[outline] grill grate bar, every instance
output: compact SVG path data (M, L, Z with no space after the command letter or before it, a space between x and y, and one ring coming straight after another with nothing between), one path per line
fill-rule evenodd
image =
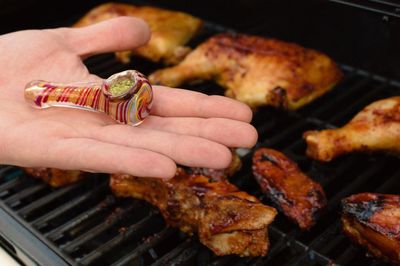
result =
M92 191L87 192L82 195L72 199L51 212L48 212L47 214L40 217L32 221L32 225L39 230L47 225L49 221L61 215L63 215L68 211L89 200L94 197L100 192L101 192L105 191L106 187L106 183L103 184L98 187L97 187Z
M210 264L210 266L215 266L226 265L230 265L228 264L232 261L233 257L234 256L222 256L224 257L220 257L215 261Z
M328 177L321 180L320 181L319 183L325 188L329 188L331 184L337 182L337 180L352 168L357 161L355 158L349 158L349 159L344 161L342 165L336 169L333 170L335 171L332 176L333 177Z
M280 238L278 238L278 241L273 244L270 248L270 250L267 256L268 257L261 257L256 260L252 265L253 266L258 266L265 265L271 258L276 257L274 256L283 250L283 249L287 247L287 236Z
M265 121L265 117L264 117L261 115L255 115L255 119L256 121L253 121L253 125L255 126L257 130L259 135L266 135L268 132L268 130L272 129L276 121L270 120ZM260 121L257 121L258 119Z
M183 252L183 251L187 249L193 244L191 239L189 238L187 239L178 245L173 249L160 258L155 262L152 264L151 265L151 266L170 265L170 261L176 256Z
M324 128L331 129L339 128L335 125L333 125L322 120L318 118L313 117L310 117L306 118L306 120L307 122L312 124L320 129L326 129Z
M399 4L392 4L394 3L388 4L388 2L386 1L380 1L368 0L371 2L380 3L377 5L378 4L370 3L366 2L365 0L361 2L358 0L330 0L330 1L342 4L361 9L368 11L374 12L380 14L393 17L400 18L400 14L398 14L398 9L394 7L398 5ZM379 5L380 4L385 4L383 5Z
M170 261L169 262L170 265L181 265L188 262L193 260L195 256L199 253L199 244L192 242L190 247L183 251L177 256L172 260Z
M293 236L290 240L290 246L296 247L296 251L297 249L300 253L298 254L288 262L284 264L289 265L297 265L301 262L300 261L312 255L314 257L318 258L318 260L322 261L323 265L327 265L331 262L329 258L328 258L320 252L319 252L313 247L307 245L303 243L294 237Z
M306 119L310 116L316 116L314 113L322 108L327 108L325 107L327 104L331 104L331 99L335 99L336 102L336 97L342 94L347 92L347 89L353 87L355 82L361 78L355 74L354 70L350 70L344 65L340 65L341 68L344 74L344 76L340 82L330 91L320 97L314 101L296 111L297 113L302 114Z
M300 129L304 127L304 123L300 120L299 120L293 124L286 129L285 131L280 134L270 138L266 139L264 142L271 146L277 146L284 140L288 139L290 135L294 135L295 131L296 132L302 131Z
M36 200L20 209L18 212L18 214L26 219L29 214L39 208L41 208L50 202L60 197L61 197L70 192L81 186L82 185L78 183L70 186L67 186L59 189L37 200Z
M93 217L105 211L109 208L115 205L116 201L115 197L109 196L104 200L102 201L94 207L81 214L74 218L73 218L66 223L60 226L45 234L45 236L51 240L51 241L55 241L63 236L64 233L83 223Z
M353 193L355 187L362 188L363 188L363 185L367 186L368 184L371 188L371 189L375 188L374 185L369 184L367 181L368 181L372 178L376 177L379 173L384 171L385 167L384 161L380 161L379 163L376 163L368 166L362 174L361 174L351 182L347 184L345 188L343 189L333 197L332 196L331 201L336 201L336 200L340 201L340 198L344 198L346 195L343 194L350 192Z
M289 266L295 265L297 266L300 261L305 258L309 255L311 251L308 247L303 244L299 242L295 243L302 248L299 249L302 249L299 253L293 256L289 261L285 262L285 265L291 265ZM313 251L313 253L318 254L320 253Z
M343 265L348 265L350 261L357 257L358 254L359 256L359 249L356 249L351 245L335 260L340 264Z
M333 116L328 120L329 123L337 125L339 123L344 120L344 118L353 116L351 115L357 113L361 110L368 104L371 102L371 99L374 99L377 94L379 94L379 91L382 91L386 84L382 84L381 86L377 87L377 89L372 89L363 94L351 104L350 108L345 109Z
M12 174L9 172L22 173L22 169L21 171L20 169L13 166L1 166L0 169L0 177L4 178L8 177L9 178Z
M127 240L132 237L135 233L137 234L142 231L143 231L150 226L154 225L154 218L157 216L155 212L151 212L150 214L138 222L130 226L123 232L117 235L113 238L88 254L78 261L84 265L88 265L92 263L99 258L105 254L121 244L122 242Z
M340 241L342 241L344 237L340 234L337 233L340 232L340 222L337 220L332 224L317 238L308 245L310 251L311 251L311 249L315 256L315 254L320 254L324 253L325 254L336 247ZM304 255L300 258L303 259L309 254L302 254ZM322 246L323 248L317 251L316 249Z
M293 158L297 155L291 153L292 150L296 150L297 148L302 146L303 142L304 141L300 138L297 139L297 140L293 142L283 149L282 149L285 154L288 155L293 161ZM301 159L303 159L306 157L302 156L301 155ZM300 156L297 156L297 159L300 159ZM290 156L291 155L293 156Z
M129 213L133 211L136 208L138 208L139 203L135 201L135 202L128 206L127 208L118 210L118 209L108 217L104 223L99 224L93 228L87 231L83 234L77 237L73 240L67 243L60 246L63 251L67 253L71 253L77 250L79 246L90 240L94 238L123 219L124 217L128 217Z
M338 207L341 200L342 199L348 196L354 192L358 188L362 187L362 184L364 184L376 174L380 172L385 167L381 164L375 164L367 168L365 172L357 177L351 182L350 182L343 188L330 198L328 204L324 210L323 209L323 213L320 217L324 216L326 217L331 215L328 214L334 210L334 208Z
M157 245L163 241L170 237L175 233L176 233L176 229L165 227L163 230L148 238L139 246L116 262L111 265L112 266L122 266L127 264L131 261L140 256L151 248L155 247Z
M47 188L49 187L44 183L39 183L31 187L29 187L18 192L18 193L11 196L5 200L5 203L13 209L17 207L17 205L21 203L21 199L22 200L38 192Z
M397 3L396 1L392 1L378 0L368 0L368 1L377 3L381 4L390 5L388 6L399 7L400 9L400 4L397 0Z
M22 176L20 175L16 177L7 181L1 185L0 186L0 196L3 197L8 194L9 194L9 190L19 185L23 180Z
M357 80L355 84L351 85L348 89L343 87L337 89L342 89L342 92L338 95L336 96L334 101L331 101L326 103L321 107L316 110L309 115L310 116L318 118L325 117L326 115L324 114L332 114L336 113L337 109L339 103L344 101L349 102L348 100L346 101L346 99L352 98L356 95L363 95L362 90L364 88L372 81L368 78L364 79L361 79ZM350 105L347 107L352 108Z
M322 232L317 234L315 238L307 245L311 248L317 247L322 243L327 242L326 239L330 235L335 236L339 226L338 221L333 224L329 222L332 216L336 210L339 206L341 199L350 194L358 187L363 183L368 181L369 178L373 177L377 173L381 171L383 167L382 165L372 165L371 167L367 168L365 172L346 186L344 189L341 189L330 198L328 202L328 206L323 210L321 214L318 222L316 226L311 230L317 230L321 225L324 228ZM325 230L325 224L329 224ZM301 233L304 235L307 233Z
M375 188L375 192L380 193L384 193L388 191L392 191L392 188L394 188L398 187L399 182L400 178L400 172L398 172L395 174L381 185L376 189ZM396 191L397 193L399 192L397 191ZM394 192L389 192L392 193Z

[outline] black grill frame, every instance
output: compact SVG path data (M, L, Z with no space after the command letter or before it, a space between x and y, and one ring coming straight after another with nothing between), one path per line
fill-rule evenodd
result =
M340 0L329 0L336 3L337 3L346 5L364 10L372 12L383 15L383 19L387 20L391 17L398 18L400 18L400 2L395 0Z
M400 175L397 165L399 161L398 157L381 154L368 155L358 154L348 155L325 164L312 161L304 156L305 144L301 137L302 132L311 129L334 128L342 125L366 105L376 100L399 94L400 82L346 65L340 65L345 74L344 80L332 91L297 112L285 112L269 108L262 108L255 113L253 123L261 136L256 147L268 146L282 151L298 163L303 170L322 184L327 193L328 205L314 228L307 232L302 232L280 214L269 230L272 245L268 256L257 258L240 258L235 256L217 257L198 242L195 237L189 238L175 229L166 228L157 210L145 203L132 199L116 199L109 191L105 175L93 174L90 178L69 187L54 189L24 174L17 167L5 166L0 170L0 215L1 235L15 247L20 249L41 265L125 265L133 261L141 265L263 265L345 265L383 265L383 263L364 256L364 252L351 244L341 232L339 219L340 215L340 200L350 194L367 191L372 192L395 193L399 191L398 179ZM133 65L123 65L116 61L113 55L107 54L90 59L86 62L91 72L105 78L116 72L134 67L146 74L161 66L136 58ZM266 203L270 204L261 193L251 175L251 157L254 150L239 149L238 153L242 156L243 169L230 180L242 189L257 196ZM192 42L193 47L212 34L233 30L211 23L206 23L204 32ZM184 86L210 94L223 94L223 90L213 83ZM143 243L139 245L132 244L132 239ZM385 180L380 179L381 174L387 175ZM334 223L329 222L334 216Z

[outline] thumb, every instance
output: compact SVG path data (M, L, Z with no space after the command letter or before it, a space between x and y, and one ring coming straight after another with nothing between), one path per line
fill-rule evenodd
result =
M130 50L145 44L149 41L151 33L148 24L142 19L131 17L117 17L88 26L80 28L65 28L59 29L70 46L80 56L85 57L96 54L119 51Z

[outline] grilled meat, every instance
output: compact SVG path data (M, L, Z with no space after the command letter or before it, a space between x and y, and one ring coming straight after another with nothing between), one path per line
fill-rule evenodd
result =
M166 85L174 87L178 86L185 82L193 80L214 80L226 89L226 95L237 99L253 107L265 105L270 105L287 109L297 109L313 100L331 89L340 79L342 75L335 63L328 56L313 50L304 48L294 44L272 39L245 35L219 34L206 41L189 54L181 63L176 66L157 71L150 76L151 83Z
M253 157L253 173L262 190L271 201L275 203L278 208L289 218L298 224L301 229L305 230L309 229L315 224L316 216L321 209L326 206L327 201L322 187L311 179L300 170L296 163L292 161L283 154L275 150L264 148L260 148L255 153Z
M391 195L367 193L360 193L362 194L353 195L347 198L342 201L343 213L342 220L344 233L349 236L351 240L365 248L373 255L395 265L400 265L400 195Z
M201 242L218 255L236 254L242 256L257 256L266 255L269 247L268 232L268 226L273 220L276 215L276 210L259 202L257 198L240 191L233 185L229 183L223 178L215 180L203 175L187 174L183 169L179 168L175 177L170 179L161 179L141 178L120 174L112 175L110 182L111 189L117 196L126 197L131 197L145 200L158 207L169 226L178 227L184 232L191 234L197 233Z
M96 7L89 12L73 26L80 27L92 24L115 17L122 16L132 16L140 18L146 21L149 25L152 32L151 39L147 45L138 48L133 51L117 52L116 54L118 59L123 62L129 63L132 53L141 56L154 62L163 62L167 64L175 64L181 61L191 48L185 46L189 41L202 27L202 21L199 19L184 13L146 6L135 6L127 4L115 3L107 3Z
M305 133L304 137L307 143L307 155L315 159L322 161L329 161L336 157L348 153L357 152L383 151L400 154L400 97L392 97L387 99L377 101L369 105L359 113L347 124L341 128L337 129L331 129L319 131L310 131Z
M87 176L89 174L86 172L70 170L64 170L52 168L45 168L41 167L39 168L22 168L27 174L32 176L36 178L39 178L53 187L59 187L69 185L79 181Z

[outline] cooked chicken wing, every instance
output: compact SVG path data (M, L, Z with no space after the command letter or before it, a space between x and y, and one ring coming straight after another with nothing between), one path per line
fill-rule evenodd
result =
M392 97L387 99L377 101L369 105L359 113L347 124L341 128L337 129L331 129L319 131L311 131L305 132L304 137L307 143L307 155L315 159L322 161L329 161L336 157L348 153L357 152L383 151L400 154L400 97Z
M182 231L190 234L197 233L201 242L218 255L236 254L242 256L257 256L266 255L269 247L268 232L268 226L273 220L276 215L276 210L271 207L264 205L256 198L238 190L235 186L229 183L223 178L215 180L203 175L188 174L182 169L178 169L176 176L170 179L139 178L128 175L112 175L110 182L111 189L117 196L126 197L131 197L145 200L159 208L164 218L170 226L179 227Z
M122 16L134 16L145 20L149 25L152 32L151 39L147 45L138 48L133 51L117 52L117 58L126 63L130 62L130 57L132 53L143 57L155 62L161 61L167 64L175 64L181 61L191 48L185 46L189 41L202 27L202 21L199 19L184 13L146 6L135 6L127 4L115 3L107 3L96 7L88 13L73 26L80 27L92 24L115 17Z
M275 150L266 148L260 148L255 153L253 157L253 173L262 190L271 201L275 203L278 208L289 218L298 224L301 229L308 230L315 224L316 216L321 209L325 207L327 201L322 187L307 176L300 170L296 163L292 161L283 154Z
M319 52L301 47L295 44L283 42L278 40L246 35L219 34L211 38L199 46L184 59L179 65L154 72L150 77L153 84L160 84L175 87L192 80L214 80L226 89L226 95L237 99L253 107L265 105L270 105L287 109L296 109L310 102L331 89L340 79L342 75L335 63L327 56Z
M392 195L365 193L354 195L347 198L342 201L343 213L342 220L344 232L349 236L351 240L365 248L374 256L396 265L400 265L400 196L396 195Z
M70 170L64 170L52 168L46 168L40 167L42 168L22 168L26 173L36 178L39 178L53 187L59 187L69 185L79 181L87 176L89 174L86 172Z

